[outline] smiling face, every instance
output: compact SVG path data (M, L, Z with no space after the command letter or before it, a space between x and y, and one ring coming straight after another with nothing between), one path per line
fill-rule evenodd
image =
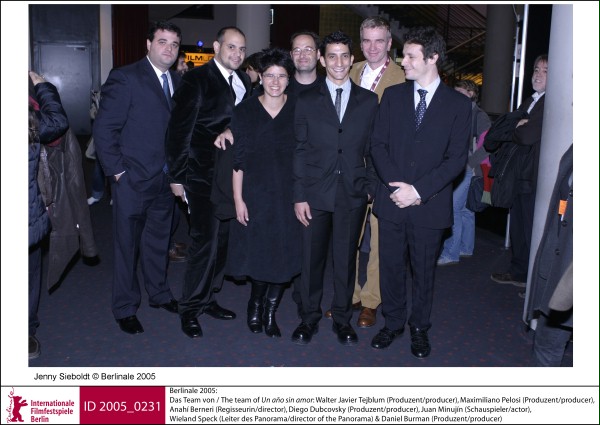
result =
M373 28L364 28L361 35L361 49L369 65L373 70L384 64L387 58L392 42L391 36L389 36L386 28L382 27L377 27Z
M332 43L325 46L325 54L320 59L322 65L326 70L327 76L331 81L337 85L342 85L349 77L349 72L353 62L354 58L349 49L349 46L341 43Z
M238 69L244 60L246 52L245 37L237 31L229 29L223 34L223 40L220 44L217 40L213 44L213 48L215 52L215 59L224 67L229 71L232 72Z
M271 97L278 97L284 94L284 92L289 82L289 76L285 68L277 65L273 65L269 67L262 73L261 78L265 94Z
M423 52L423 47L419 44L405 43L403 49L403 58L401 64L405 72L406 79L417 81L420 85L424 87L428 85L438 76L437 68L436 64L438 55L434 54L432 58L425 58Z
M320 53L317 46L315 44L313 37L306 35L299 35L294 39L290 53L296 69L296 72L303 73L312 73L316 68L318 59L320 58Z
M532 84L533 88L537 93L541 93L545 92L546 88L547 73L548 69L548 62L544 60L540 60L535 64L532 79Z
M176 61L179 53L180 39L175 32L160 29L155 32L153 41L147 40L148 57L154 66L155 66L163 72L166 72Z

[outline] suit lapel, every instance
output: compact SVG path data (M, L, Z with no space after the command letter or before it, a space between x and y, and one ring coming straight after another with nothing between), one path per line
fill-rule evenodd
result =
M169 106L161 85L154 70L154 69L147 58L141 59L142 78L143 80L159 98L161 103L170 111L170 106Z

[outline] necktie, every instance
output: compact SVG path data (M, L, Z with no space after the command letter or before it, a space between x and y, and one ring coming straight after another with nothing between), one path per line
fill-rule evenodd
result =
M426 109L426 102L425 98L426 98L427 91L423 89L419 89L417 90L420 96L420 100L415 111L415 115L416 129L418 129L421 123L425 113Z
M162 88L167 100L170 110L171 108L171 94L168 82L167 74L163 73L161 76L163 80Z
M341 122L341 97L343 89L341 88L337 88L336 91L335 108L339 119Z
M236 95L235 91L233 87L233 75L230 75L229 78L229 84L231 95L234 103L235 105L236 99Z

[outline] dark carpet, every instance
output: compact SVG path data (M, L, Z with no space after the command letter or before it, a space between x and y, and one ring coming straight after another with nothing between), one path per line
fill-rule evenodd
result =
M504 270L509 260L509 252L503 249L504 239L494 229L477 227L475 256L461 260L458 265L438 267L430 334L432 354L424 360L415 359L410 352L410 338L408 330L386 350L375 350L370 347L371 339L383 325L383 317L379 308L376 326L365 329L356 328L357 311L351 321L359 336L359 344L353 348L340 345L331 329L331 320L322 318L319 332L308 346L299 346L291 342L290 335L299 323L290 288L286 292L276 315L284 337L277 339L267 338L264 333L254 335L246 328L245 313L251 285L226 282L217 297L219 304L236 312L239 317L232 321L220 321L204 315L199 318L205 336L193 340L182 334L178 316L163 310L149 308L146 291L137 315L146 330L144 334L130 335L121 332L110 310L112 268L111 208L107 197L90 208L101 261L92 267L80 259L75 260L58 288L50 294L43 290L39 312L41 323L37 336L41 343L42 356L29 362L30 367L236 367L306 367L413 367L422 366L461 367L516 367L531 366L532 334L522 321L523 301L518 295L520 289L511 285L494 284L489 277L491 272ZM169 278L174 295L179 297L186 263L171 263L169 271ZM332 297L332 282L327 278L322 309L327 310ZM182 219L176 240L189 243L186 223ZM573 366L572 344L565 355L564 366Z

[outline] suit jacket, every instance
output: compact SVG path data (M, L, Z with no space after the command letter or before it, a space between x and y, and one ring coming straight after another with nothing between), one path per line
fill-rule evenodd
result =
M512 139L513 143L523 146L530 146L530 151L519 150L522 154L528 156L524 160L525 167L521 171L519 182L518 193L531 193L534 197L536 192L542 132L545 98L545 93L535 104L529 114L527 123L516 128ZM526 112L533 101L533 97L529 97L519 106L518 110Z
M93 136L97 154L106 175L110 177L125 171L133 187L143 192L160 183L160 178L166 161L165 148L165 141L170 115L170 109L161 84L148 58L146 57L137 62L111 71L107 80L102 87L100 107L93 126ZM177 73L169 71L175 90L181 79Z
M226 209L225 215L235 216L232 191L232 149L220 150L214 146L215 138L229 126L233 112L234 102L230 95L229 83L223 76L213 59L206 64L191 70L184 74L181 86L175 93L173 98L175 105L172 112L166 149L169 175L173 182L181 184L199 195L209 197L213 203ZM246 90L244 100L251 95L251 81L246 73L236 70L236 74L244 84Z
M369 137L378 102L375 94L351 82L351 90L347 106L341 123L340 123L325 80L321 84L300 94L297 102L295 116L295 134L297 145L294 157L294 181L293 196L294 202L308 202L310 207L325 211L334 212L335 196L340 173L352 208L359 207L374 190L375 176L372 170L368 170L370 163L367 159L369 155Z
M572 265L573 257L573 189L572 180L569 188L568 180L573 171L573 146L571 145L564 154L560 162L555 184L549 204L547 215L541 241L537 251L532 273L528 311L528 319L530 320L536 317L537 310L550 315L551 308L550 303L563 277ZM561 325L573 327L572 306L568 309L568 303L561 308L565 312L559 314ZM561 199L567 199L565 212L562 219L558 213L558 209ZM570 290L564 291L563 296L570 297L572 303L572 286ZM561 189L565 196L561 196Z
M386 88L396 84L399 84L405 82L405 75L402 68L392 61L391 60L381 78L374 91L378 96L380 101ZM363 69L367 62L368 61L361 61L363 62L354 63L350 72L350 77L352 81L358 85L360 85L360 77Z
M371 142L371 154L375 168L381 180L377 190L374 205L375 215L386 220L397 223L408 221L417 226L438 229L450 227L453 219L452 198L452 181L465 169L472 123L471 116L471 102L467 97L440 83L428 106L419 130L415 128L414 81L409 81L402 84L391 86L385 90L375 121ZM404 182L413 185L421 197L421 206L400 209L391 200L388 195L397 188L388 186L389 182Z

